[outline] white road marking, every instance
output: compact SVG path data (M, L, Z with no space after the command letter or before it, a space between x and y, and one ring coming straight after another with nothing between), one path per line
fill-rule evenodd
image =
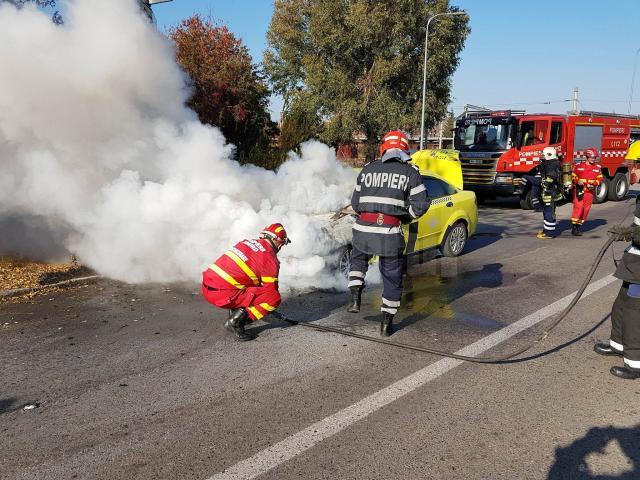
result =
M278 466L302 453L387 405L410 393L451 370L463 362L459 360L444 358L386 387L281 441L228 468L223 472L214 475L206 480L247 480L252 479ZM569 304L576 291L559 300L467 346L456 352L458 355L477 356L510 338L561 311ZM590 284L581 299L609 285L617 280L613 275L609 275Z

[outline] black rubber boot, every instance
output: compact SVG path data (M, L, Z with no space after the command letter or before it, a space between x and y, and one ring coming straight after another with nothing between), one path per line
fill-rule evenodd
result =
M234 310L232 314L225 324L225 328L229 330L234 333L235 337L240 341L247 341L252 339L253 337L245 331L245 325L251 322L250 321L248 314L245 309L239 308L241 309Z
M386 337L390 336L393 332L393 327L392 323L394 315L387 312L383 312L382 311L383 315L380 326L380 335Z
M578 224L572 224L572 228L571 233L574 236L579 236Z
M351 302L346 310L351 313L359 313L360 311L361 301L362 287L358 286L353 286L355 287L350 287L351 297L352 297Z
M582 225L577 225L577 236L582 236L583 234L582 229Z
M610 344L599 342L594 345L593 350L597 353L601 355L608 356L622 356L623 352L615 349L610 346Z
M625 365L621 367L617 366L611 367L610 372L615 376L620 378L632 380L640 378L640 370L632 369Z

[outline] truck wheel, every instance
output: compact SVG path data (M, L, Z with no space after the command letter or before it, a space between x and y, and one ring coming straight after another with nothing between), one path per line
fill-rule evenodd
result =
M463 251L466 245L468 238L467 228L464 222L458 221L449 229L442 243L441 250L444 256L449 257L455 257L460 255Z
M609 187L608 196L608 200L619 201L623 200L626 196L628 192L629 188L629 181L628 177L626 173L618 172L611 181Z
M352 245L346 245L340 253L338 261L338 268L340 273L344 278L348 279L351 268L352 249Z
M605 202L607 198L609 190L609 185L610 181L608 178L604 177L603 181L596 189L593 201L593 203L598 204Z
M532 190L528 189L524 194L520 196L520 205L523 210L533 210L534 208L532 201Z

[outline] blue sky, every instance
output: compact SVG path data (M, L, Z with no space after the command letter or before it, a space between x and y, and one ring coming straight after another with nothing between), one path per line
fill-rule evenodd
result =
M561 100L570 99L574 87L578 87L581 109L627 113L635 53L640 46L639 26L640 0L539 0L535 2L507 0L451 0L451 4L458 6L470 13L472 31L461 54L461 62L452 80L452 108L457 114L466 103L501 108L512 107L534 112L565 113L572 105ZM195 12L214 17L224 23L246 43L255 61L259 61L266 46L265 36L272 14L273 4L271 0L174 0L170 3L156 5L154 9L160 30L164 30ZM633 113L640 113L640 67L634 87ZM272 101L272 115L277 116L282 104L278 98ZM437 28L435 19L429 30Z

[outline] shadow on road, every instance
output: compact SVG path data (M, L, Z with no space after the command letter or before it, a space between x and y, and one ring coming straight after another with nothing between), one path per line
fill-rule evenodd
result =
M348 293L329 290L318 290L299 295L292 295L286 302L286 306L277 309L282 313L294 320L304 323L311 322L322 319L328 316L337 309L346 307L348 300ZM253 334L257 335L266 330L273 328L288 328L293 326L293 325L268 317L267 319L271 323L264 323L251 327L249 331ZM289 312L303 312L302 316L298 313L292 316Z
M490 226L491 228L486 231L479 231L470 239L465 248L462 255L468 254L475 251L486 247L500 240L507 228L500 226Z
M13 406L15 402L16 399L12 397L8 397L10 398L6 398L0 399L0 414L2 414L10 412L14 410L15 409Z
M589 232L608 223L605 219L597 218L592 220L588 218L582 227L582 232L585 233ZM570 220L559 220L556 229L558 236L566 231L570 231L572 227L572 224Z
M480 210L489 209L489 208L493 209L516 210L521 209L519 198L515 196L510 197L499 197L495 199L485 199L480 205Z
M587 480L591 479L604 480L637 480L640 476L640 424L634 427L595 427L590 429L584 437L578 439L568 446L556 448L555 461L550 469L547 480ZM611 471L612 469L621 473L599 473L599 471ZM627 458L622 458L623 454Z

